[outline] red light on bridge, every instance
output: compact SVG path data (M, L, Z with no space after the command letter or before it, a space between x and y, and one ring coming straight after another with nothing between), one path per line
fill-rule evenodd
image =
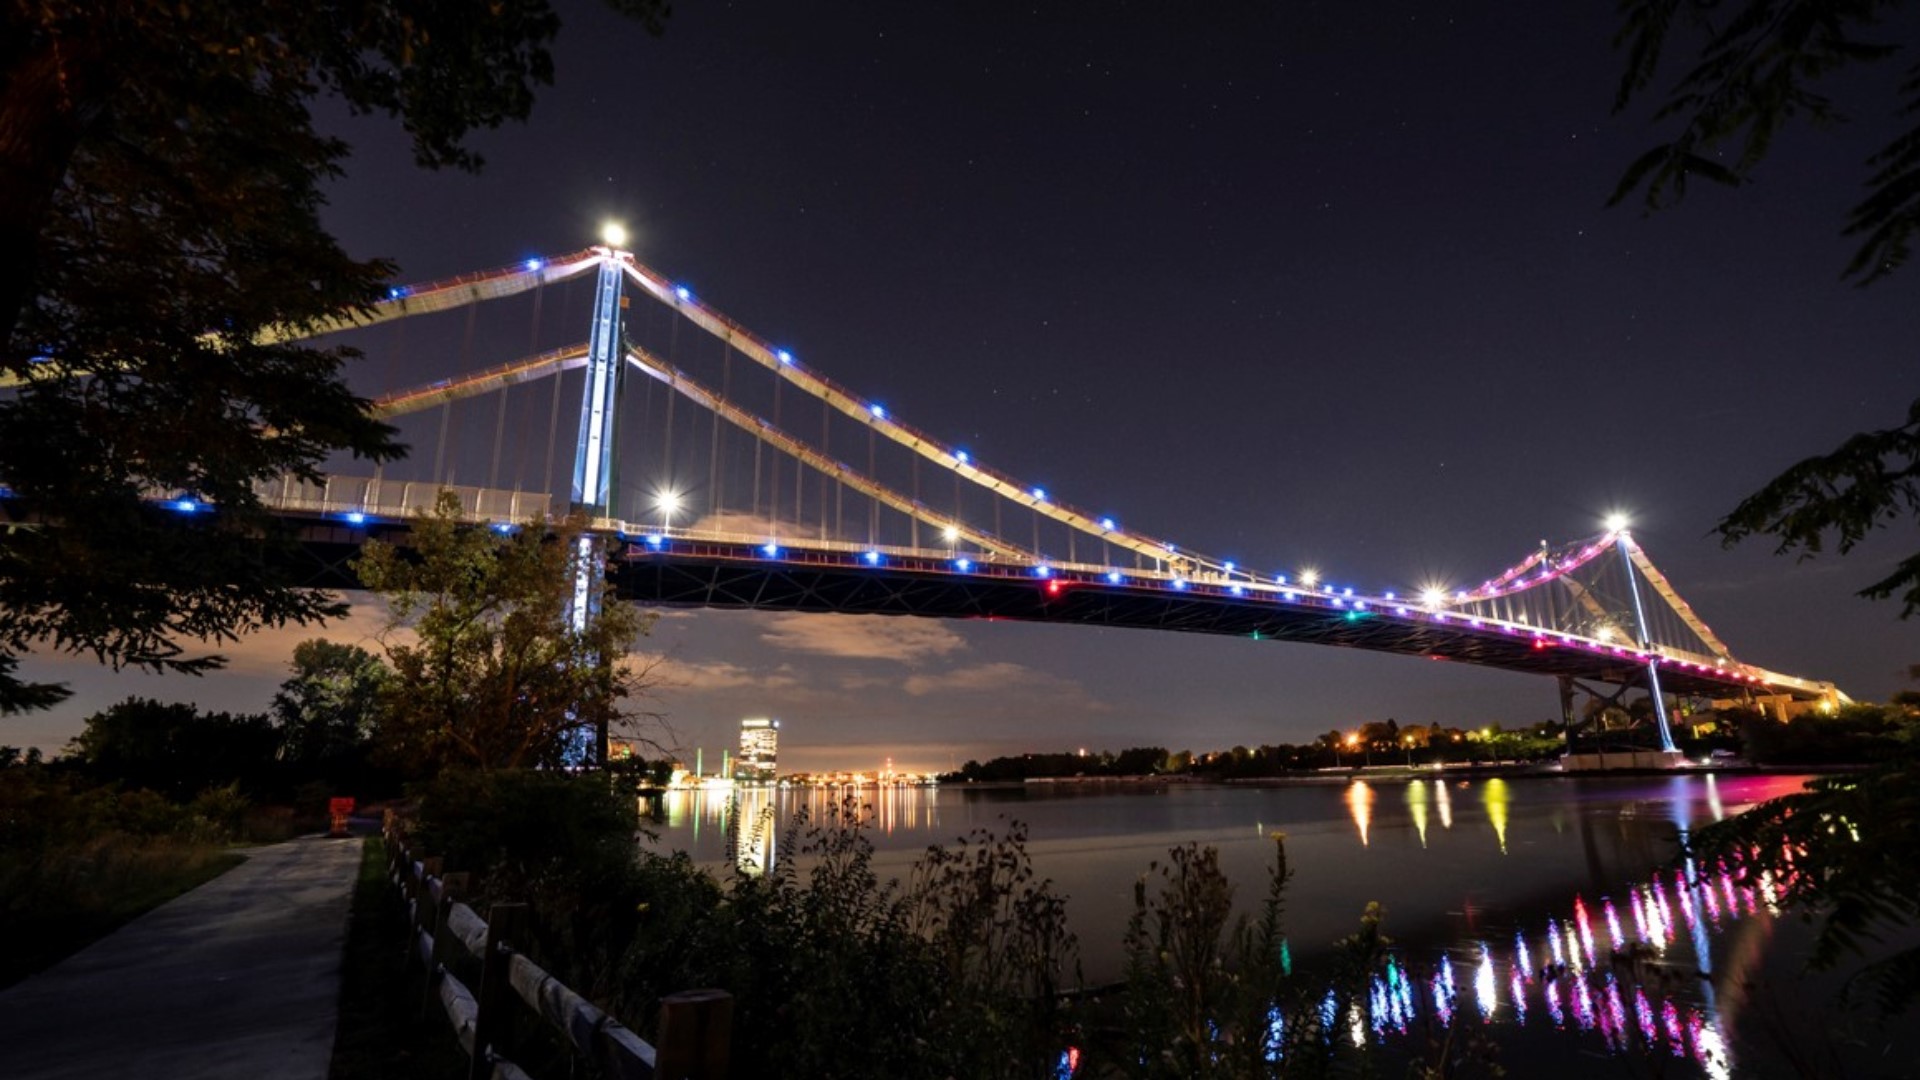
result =
M1056 596L1062 592L1062 585L1059 580L1056 579L1047 581L1046 588L1047 595Z

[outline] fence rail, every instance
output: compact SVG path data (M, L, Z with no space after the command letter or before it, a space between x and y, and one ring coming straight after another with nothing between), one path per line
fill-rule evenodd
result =
M526 1010L539 1017L576 1058L593 1062L599 1072L615 1080L724 1080L729 1064L732 996L721 990L691 990L663 997L658 1018L658 1046L652 1045L558 980L514 947L527 936L529 909L521 903L493 904L486 919L457 898L467 889L467 874L443 871L438 857L416 857L390 820L385 831L389 878L399 887L410 926L409 956L425 974L422 1011L440 1010L469 1059L468 1080L531 1080L506 1054L515 1011ZM452 969L480 964L478 993Z

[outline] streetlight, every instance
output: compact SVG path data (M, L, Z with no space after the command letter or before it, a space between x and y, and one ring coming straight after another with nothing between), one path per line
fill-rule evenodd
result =
M1408 768L1412 768L1411 751L1413 740L1413 736L1404 736L1402 742L1406 757L1406 763Z
M607 246L616 249L623 249L628 241L628 234L624 226L617 222L609 221L604 224L601 231L601 238Z
M679 494L670 490L660 494L656 499L656 506L662 514L662 531L671 531L671 517L680 509L682 500Z

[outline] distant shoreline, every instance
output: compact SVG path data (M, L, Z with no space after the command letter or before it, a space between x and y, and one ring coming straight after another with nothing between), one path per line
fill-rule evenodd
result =
M1222 778L1178 775L1032 777L1022 780L969 781L959 779L943 780L939 786L947 790L1017 790L1035 787L1136 787L1178 785L1206 785L1232 787L1273 787L1345 784L1357 780L1386 779L1540 779L1722 775L1734 776L1853 772L1870 767L1868 763L1788 765L1735 764L1663 769L1656 768L1565 770L1531 764L1452 765L1442 768L1396 765L1333 769L1266 777Z

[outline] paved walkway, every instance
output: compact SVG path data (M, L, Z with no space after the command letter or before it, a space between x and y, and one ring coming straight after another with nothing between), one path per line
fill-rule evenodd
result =
M113 1077L325 1080L332 1050L349 905L360 859L361 841L312 838L248 850L246 863L141 917L55 966L0 993L0 1076L12 1080Z

